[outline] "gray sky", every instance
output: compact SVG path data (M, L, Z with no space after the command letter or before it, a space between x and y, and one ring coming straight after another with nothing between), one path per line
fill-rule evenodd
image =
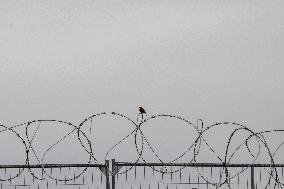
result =
M2 0L0 4L0 103L1 107L0 116L1 123L8 126L36 119L60 119L77 124L90 115L105 111L116 111L135 119L140 105L146 108L148 115L170 113L182 116L193 122L199 118L203 119L206 125L224 121L233 121L242 123L256 130L283 128L284 87L284 52L284 2L280 0L239 0L227 1L223 0L159 1L89 1L85 0L79 1L26 1Z

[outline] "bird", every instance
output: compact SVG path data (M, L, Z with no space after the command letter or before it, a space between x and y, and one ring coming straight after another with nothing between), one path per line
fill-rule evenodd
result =
M138 122L140 115L142 119L141 122L144 118L144 115L146 115L146 112L144 108L140 106L139 108L139 112L137 118L137 122Z
M139 107L139 110L140 114L146 114L146 112L144 108L143 107Z

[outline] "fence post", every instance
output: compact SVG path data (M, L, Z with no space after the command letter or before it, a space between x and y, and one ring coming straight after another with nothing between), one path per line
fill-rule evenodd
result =
M106 189L110 189L109 175L109 160L105 160L106 175Z
M251 189L255 189L254 176L254 166L251 166Z
M115 159L110 160L112 161L112 189L115 189L115 176L117 173L116 172Z

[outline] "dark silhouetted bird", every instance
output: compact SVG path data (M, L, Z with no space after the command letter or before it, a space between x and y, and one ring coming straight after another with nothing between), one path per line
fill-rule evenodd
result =
M143 121L144 117L144 115L147 115L145 109L143 107L139 107L139 112L137 118L137 124L140 116L141 116L141 121Z
M139 107L139 110L140 114L146 114L146 112L144 108L143 107Z

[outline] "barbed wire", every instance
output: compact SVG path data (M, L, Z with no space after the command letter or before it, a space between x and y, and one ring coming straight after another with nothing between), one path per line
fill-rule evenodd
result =
M219 163L223 163L222 176L223 180L217 182L206 177L200 168L196 167L198 173L205 182L218 188L226 184L230 189L230 180L234 178L245 171L247 167L233 174L228 166L242 149L246 149L251 159L250 164L255 164L263 153L268 156L267 161L271 164L270 171L268 171L269 179L275 181L274 187L283 188L284 183L280 181L277 169L274 167L276 155L284 144L284 140L279 143L275 151L272 151L264 134L282 133L284 130L279 129L256 132L249 128L241 124L234 122L223 122L215 123L206 127L200 118L195 124L182 117L169 114L162 114L146 117L138 115L135 121L127 116L116 112L102 112L91 116L83 120L80 124L76 125L69 122L58 120L35 120L20 124L8 127L0 124L0 134L7 132L18 138L25 152L25 158L24 163L28 168L29 173L35 178L41 180L48 178L58 181L67 181L76 179L86 172L87 167L76 173L73 177L61 179L53 176L46 171L44 165L45 159L50 152L69 137L75 134L77 139L83 150L88 156L87 164L96 163L100 162L96 156L97 152L91 133L96 124L96 119L103 117L114 117L125 120L134 127L126 134L109 148L104 156L104 160L107 160L112 152L117 148L119 148L121 144L132 136L134 137L133 143L136 150L137 156L134 163L142 162L147 163L144 153L146 148L152 153L159 163L166 163L143 132L145 125L153 120L167 118L180 121L188 127L193 128L195 136L192 143L188 145L184 151L180 153L168 163L174 163L190 154L192 157L186 160L187 163L194 163L199 162L201 151L206 148L218 159ZM43 123L59 124L68 127L69 131L67 132L44 150L40 158L35 148L35 140L41 128ZM210 133L217 128L230 128L232 130L228 137L228 141L225 141L226 146L223 158L210 143L206 137ZM174 170L170 167L165 166L160 169L150 166L151 169L162 174L173 174L185 168L185 166ZM37 175L29 166L31 162L31 156L33 156L38 164L40 164L43 172L41 176ZM20 176L25 169L21 169L18 173L11 177L7 178L0 178L0 181L9 181ZM131 170L135 165L126 168L124 171L120 170L113 173L108 169L109 174L123 174ZM232 141L240 134L245 137L233 148ZM257 143L254 149L249 143L254 140ZM19 128L24 129L24 135L18 132ZM90 134L87 134L86 127L90 123L89 130Z

